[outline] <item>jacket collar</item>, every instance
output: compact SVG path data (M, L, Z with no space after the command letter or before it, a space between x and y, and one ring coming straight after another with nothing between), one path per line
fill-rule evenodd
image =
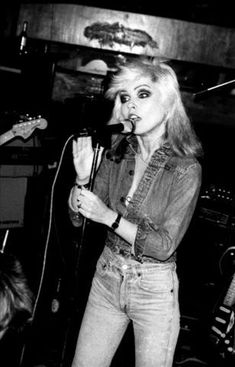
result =
M153 157L160 156L172 156L173 154L172 148L171 148L169 143L167 142L165 142L160 148L156 149L154 153L153 152ZM129 145L128 154L134 155L135 154L136 154L138 147L138 143L137 139L135 135L130 135L126 137L127 142L128 140Z

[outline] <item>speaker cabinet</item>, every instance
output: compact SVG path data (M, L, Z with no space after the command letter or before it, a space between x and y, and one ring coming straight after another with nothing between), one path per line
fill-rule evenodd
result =
M7 177L0 177L0 228L12 228L23 227L24 223L24 211L25 199L27 188L27 177L19 177L15 178Z

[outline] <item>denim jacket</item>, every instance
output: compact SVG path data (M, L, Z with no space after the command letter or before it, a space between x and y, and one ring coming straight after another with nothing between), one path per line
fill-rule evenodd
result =
M96 175L93 192L101 198L110 208L119 213L130 222L137 224L137 233L134 245L134 257L137 261L168 262L176 261L176 250L184 235L189 225L192 218L198 197L201 184L201 166L195 157L179 157L175 155L169 145L165 144L154 152L146 169L131 200L126 207L125 202L125 198L128 194L133 180L135 165L135 158L136 138L133 136L129 138L129 145L122 160L118 163L104 155L104 157ZM120 249L126 254L131 254L132 250L132 246L124 240L113 231L109 230L107 234L105 245L117 253ZM70 216L74 225L76 225L76 217L72 215L70 209Z

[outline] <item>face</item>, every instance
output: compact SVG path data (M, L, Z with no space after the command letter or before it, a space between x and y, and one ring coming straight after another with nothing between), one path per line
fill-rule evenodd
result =
M157 84L151 81L151 78L142 76L144 77L137 77L126 83L123 89L119 91L118 96L121 107L120 111L121 113L121 118L125 119L134 118L135 122L135 135L155 135L161 136L165 130L165 119L166 111L161 93Z

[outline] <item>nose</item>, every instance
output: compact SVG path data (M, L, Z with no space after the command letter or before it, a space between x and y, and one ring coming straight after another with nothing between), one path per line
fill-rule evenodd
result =
M136 106L133 100L130 100L128 103L128 108L131 109L131 108L135 109L136 107Z

